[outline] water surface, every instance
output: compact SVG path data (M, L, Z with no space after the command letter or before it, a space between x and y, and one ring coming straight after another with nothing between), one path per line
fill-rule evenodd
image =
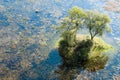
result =
M120 6L120 1L118 0L65 0L14 0L1 0L0 3L0 80L53 80L57 80L61 79L65 80L73 79L77 79L79 80L79 78L93 80L112 80L114 79L116 75L120 76L120 59L119 61L120 53ZM104 68L95 72L88 72L87 70L83 70L79 68L65 70L59 66L62 62L57 49L54 46L55 42L58 40L59 36L54 27L56 25L58 25L61 19L62 18L67 15L67 11L74 6L78 6L84 9L85 10L97 10L101 12L101 13L105 13L109 15L112 20L111 26L112 28L112 33L107 34L102 37L106 42L114 46L116 51L114 52L108 53L110 54L109 59L106 64Z

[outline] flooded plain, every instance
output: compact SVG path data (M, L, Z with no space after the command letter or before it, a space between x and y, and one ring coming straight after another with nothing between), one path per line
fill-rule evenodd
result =
M0 3L0 80L115 80L120 79L120 59L119 61L120 55L120 0L66 0L1 0ZM112 32L108 34L103 35L102 37L104 41L110 44L114 47L115 51L113 51L106 53L109 57L108 61L106 63L103 68L94 72L90 72L84 69L78 68L72 68L66 69L66 67L60 65L62 64L61 58L57 49L55 46L56 43L59 38L59 33L56 32L56 28L63 17L67 15L67 11L73 7L74 6L78 6L84 9L85 10L97 10L101 12L102 13L108 14L112 20L112 22L110 25L112 28Z

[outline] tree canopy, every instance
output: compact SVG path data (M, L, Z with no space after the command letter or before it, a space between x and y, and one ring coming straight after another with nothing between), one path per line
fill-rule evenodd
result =
M68 16L67 16L64 18L63 18L59 28L63 30L70 30L75 29L79 29L82 24L83 20L85 16L85 12L80 8L75 6L76 7L74 7L68 11Z
M100 12L92 10L87 11L83 11L83 9L75 6L76 7L74 7L68 11L68 17L67 15L64 19L63 17L61 24L60 22L60 26L59 29L63 31L63 32L72 30L74 29L75 31L73 32L77 33L77 29L78 30L82 27L86 27L88 30L90 34L91 39L92 41L94 37L98 35L98 36L102 36L105 32L109 32L111 30L109 26L109 24L111 21L110 17L106 14L101 14ZM74 36L76 36L75 34Z
M100 12L94 11L86 11L86 14L85 23L84 23L87 28L89 31L91 38L92 41L93 39L96 35L102 36L104 32L109 32L110 30L109 24L111 21L108 15L99 13Z

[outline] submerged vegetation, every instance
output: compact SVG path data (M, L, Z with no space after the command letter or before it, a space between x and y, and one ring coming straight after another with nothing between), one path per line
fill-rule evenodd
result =
M61 58L62 56L63 64L66 65L68 67L73 67L80 66L84 68L88 69L88 71L94 71L99 69L104 68L104 66L108 59L108 57L104 54L103 53L107 50L113 47L106 43L101 39L95 36L101 36L106 32L110 32L111 30L109 26L109 24L111 21L108 15L99 13L100 12L94 11L84 11L80 8L78 7L74 7L68 12L68 16L64 18L60 25L60 27L58 28L61 32L61 41L60 39L58 48ZM77 32L79 29L83 29L82 28L86 29L90 35L89 36L83 35L78 35Z
M86 80L87 77L90 80L97 80L101 79L106 80L114 79L115 76L119 76L120 70L120 59L119 61L120 55L120 4L120 0L66 0L1 0L0 3L0 80L53 80L57 79L59 80L59 76L61 76L60 80L61 80L61 78L65 80L70 80L67 78L68 76L73 77L69 79L71 79L76 78L78 75L78 78L73 80ZM87 54L90 54L88 59L84 64L84 66L85 70L81 70L80 68L74 68L78 70L77 72L70 68L68 72L62 69L63 71L62 76L60 70L60 74L57 74L53 72L57 69L58 69L58 65L62 63L61 58L59 54L57 49L54 50L54 45L59 36L57 35L60 33L56 33L56 27L62 18L64 18L63 21L69 21L70 16L66 16L67 14L67 10L68 10L73 6L79 6L84 9L92 10L96 10L100 11L109 15L113 22L111 23L112 27L112 32L111 34L107 34L107 36L103 36L104 39L115 47L115 54L110 55L109 60L109 61L105 60L106 57L102 58L103 49L101 47L101 51L95 52L93 54L93 50L98 50L100 48L91 48L90 52ZM80 34L80 36L79 36L75 34L76 38L75 42L71 43L73 39L69 42L71 46L73 51L75 50L77 46L76 44L81 42L84 40L90 39L90 36L91 35L85 34L86 35ZM85 26L83 25L85 16L84 13L88 12L83 10L79 8L79 9L83 11L83 16L81 16L81 24L78 25L80 21L76 24L77 26L78 24L77 32L83 33L84 28ZM101 45L101 42L103 42L102 46L103 45L105 46L104 42L98 40L103 40L96 37L93 38L94 42L95 40L97 45ZM98 66L104 67L104 69L99 71L93 72L93 73L86 71L87 67L89 68L89 71L93 71L98 68ZM103 56L109 55L107 49L111 48L106 46L104 50L108 53L104 55ZM99 52L101 52L100 56L101 57L96 60L95 56L97 56ZM104 63L100 62L99 64L98 59L104 61ZM59 41L64 39L62 38L64 37L60 37L58 43L59 45ZM65 31L67 29L62 29L61 32ZM86 33L89 29L85 29ZM72 21L75 22L75 19ZM105 66L106 62L107 61L107 66L106 64ZM93 64L95 64L96 63L95 67ZM94 47L94 43L93 46L91 47ZM95 61L94 63L92 62ZM97 65L100 64L102 65Z

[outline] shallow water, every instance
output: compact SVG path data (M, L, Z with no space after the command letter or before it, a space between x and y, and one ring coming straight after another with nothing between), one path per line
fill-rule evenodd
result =
M120 53L120 0L68 0L36 0L1 0L0 3L0 80L60 80L69 80L73 79L77 80L81 79L96 80L114 80L115 78L119 78L120 74L120 59L119 61ZM109 57L109 59L106 64L104 68L95 72L89 72L85 70L76 68L74 69L70 69L66 70L62 69L59 65L62 64L61 58L57 50L54 46L59 37L59 35L56 31L54 27L56 24L57 26L61 19L62 18L66 15L68 10L74 6L78 6L86 10L97 10L101 12L101 13L105 13L109 15L112 20L111 26L112 28L112 33L107 34L102 37L106 42L114 46L115 47L115 51L108 53Z

